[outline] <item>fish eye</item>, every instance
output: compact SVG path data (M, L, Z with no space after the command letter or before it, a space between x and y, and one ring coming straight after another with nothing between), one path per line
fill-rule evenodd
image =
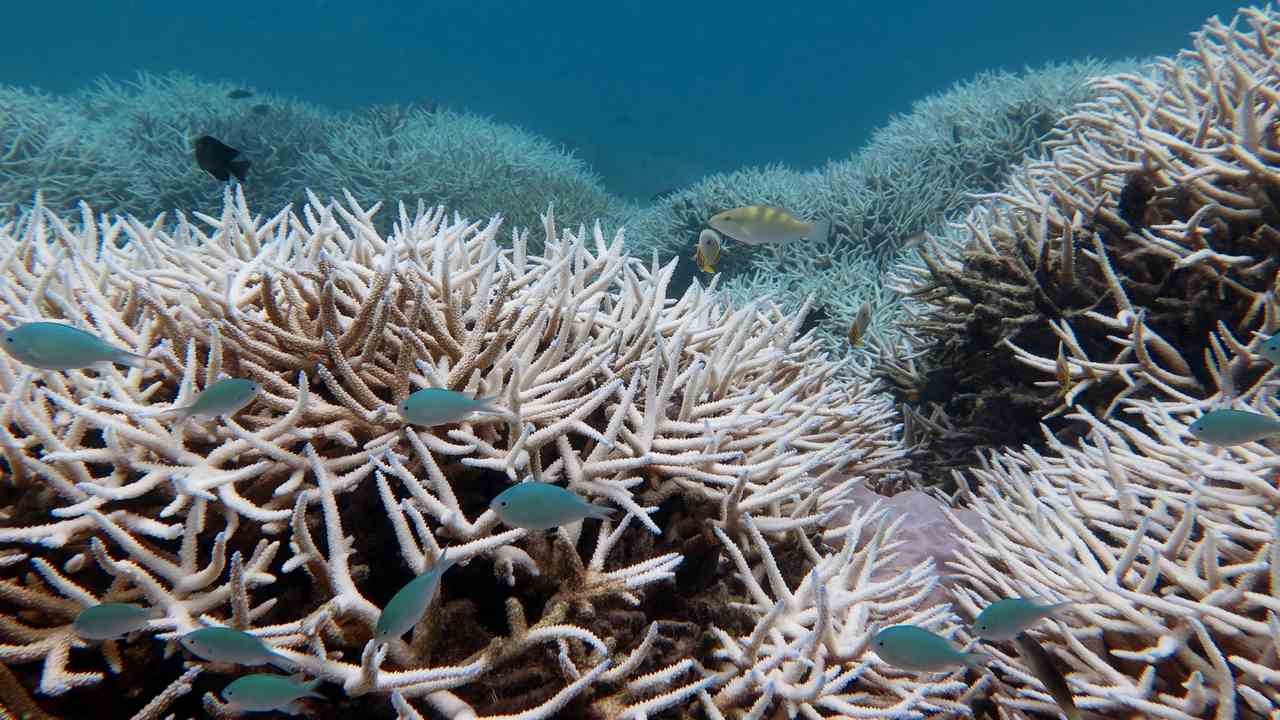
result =
M500 501L498 506L505 507L508 505L507 501Z

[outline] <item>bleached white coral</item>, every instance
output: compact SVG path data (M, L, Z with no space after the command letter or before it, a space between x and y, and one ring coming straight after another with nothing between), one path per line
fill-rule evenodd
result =
M508 712L547 718L571 704L605 717L643 717L718 692L731 677L710 668L710 649L691 642L715 623L727 634L757 622L731 603L752 584L742 570L782 553L791 566L849 583L862 546L853 534L838 555L822 543L823 525L862 479L898 472L902 456L890 410L871 384L852 384L797 331L802 319L762 302L735 310L696 286L675 300L665 297L674 264L646 263L624 255L621 235L560 231L545 217L543 252L530 254L525 231L501 248L498 219L482 224L401 209L390 236L375 231L371 209L312 201L297 213L255 216L240 195L230 196L220 217L201 216L171 228L84 212L74 221L39 208L0 232L0 311L12 319L59 318L150 356L148 368L41 373L0 356L0 445L11 485L28 499L11 505L0 542L23 550L39 577L5 579L7 612L27 609L4 626L6 662L45 660L45 693L83 692L98 676L67 675L92 658L67 628L76 608L101 599L126 599L159 608L141 643L165 643L206 622L254 632L309 674L340 686L347 697L381 696L405 717L434 708L457 717ZM525 477L562 484L625 513L617 522L574 524L549 535L502 527L487 502L506 485ZM459 565L444 576L439 603L409 638L378 647L371 637L379 609L397 587L438 558L445 541ZM504 412L434 429L404 427L394 406L424 385L498 397ZM150 411L182 402L223 373L255 379L264 389L256 403L230 419L172 424ZM905 599L890 587L858 607L903 615L928 573L914 569ZM864 621L856 618L838 644L842 663L859 645ZM190 682L201 692L221 689L213 666ZM215 696L203 694L209 712L224 712ZM875 685L856 691L875 697L889 686Z

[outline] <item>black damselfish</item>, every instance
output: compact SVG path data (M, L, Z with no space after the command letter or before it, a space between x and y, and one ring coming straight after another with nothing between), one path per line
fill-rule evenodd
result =
M210 136L205 135L198 138L195 142L195 158L199 166L219 180L226 182L232 174L243 184L251 162L247 160L234 160L241 152Z

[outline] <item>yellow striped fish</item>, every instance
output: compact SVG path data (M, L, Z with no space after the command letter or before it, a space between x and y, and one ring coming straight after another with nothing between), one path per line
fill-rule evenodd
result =
M753 205L724 211L712 217L708 222L711 227L746 245L757 245L787 242L804 238L812 241L825 240L829 231L830 223L828 219L812 223L804 222L782 209L761 205Z

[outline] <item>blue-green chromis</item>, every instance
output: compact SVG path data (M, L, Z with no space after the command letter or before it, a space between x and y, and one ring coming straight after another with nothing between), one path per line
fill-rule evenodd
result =
M261 638L229 627L204 627L183 635L179 640L180 644L191 653L206 661L250 666L270 663L289 670L296 667L295 663L272 650Z
M179 422L191 417L212 417L233 415L253 402L260 392L260 386L255 381L239 378L224 378L215 382L198 395L190 404L165 410L162 414L174 416Z
M441 555L433 567L410 581L396 593L382 610L375 626L375 639L380 643L385 643L394 638L398 638L418 624L428 609L438 589L442 575L456 563L452 558L447 558L447 549Z
M586 518L609 519L616 510L592 504L570 490L544 482L526 481L506 489L491 501L490 507L508 526L533 530L546 530Z
M880 631L873 640L872 647L880 658L890 664L903 669L925 672L939 672L964 667L978 667L989 658L984 654L957 650L944 638L915 625L896 625Z
M115 639L140 630L146 626L150 614L147 608L132 604L108 602L88 607L79 614L73 623L73 628L77 635L83 639L99 641Z
M142 356L108 344L97 336L69 325L51 322L33 322L16 326L0 335L0 344L8 354L23 363L40 369L61 371L86 368L103 363L117 363L134 367L145 367L146 359Z
M1280 333L1269 337L1262 345L1259 354L1265 359L1275 365L1280 365Z
M398 405L398 410L407 424L422 426L432 426L463 421L476 412L500 413L504 411L492 407L497 397L473 398L463 393L439 388L426 388L414 392Z
M1252 412L1230 409L1221 409L1206 413L1189 426L1189 433L1198 440L1216 446L1232 446L1260 440L1280 432L1280 421L1270 417Z
M1038 622L1071 605L1067 602L1047 605L1037 604L1033 599L1009 598L994 602L986 607L976 618L972 628L976 636L986 641L1000 641L1009 640Z
M304 711L303 703L299 702L302 698L326 698L314 690L322 681L318 678L304 682L300 678L261 673L240 677L226 686L222 692L223 699L232 706L232 711L243 712L257 712L280 711L292 714L298 714Z

